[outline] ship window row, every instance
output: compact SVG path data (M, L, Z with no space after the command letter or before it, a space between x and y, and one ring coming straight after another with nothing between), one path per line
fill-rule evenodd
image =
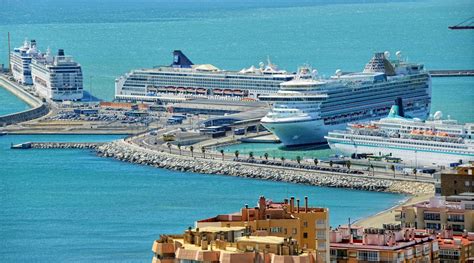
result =
M385 141L387 140L372 137L368 138L361 137L355 136L356 138L354 139L358 139L370 145L378 146L379 147L384 147L388 145L386 144L390 144L397 143L406 145L415 146L412 150L420 150L420 151L433 149L431 148L424 148L427 147L434 147L443 148L441 149L436 149L439 151L450 153L458 153L473 154L472 152L466 151L466 147L461 146L449 145L443 145L427 143L421 143L410 141L403 141L399 140L395 141ZM347 137L344 138L348 139L353 140L353 138ZM445 148L455 149L457 150L450 150ZM417 146L425 146L423 147L415 147ZM375 143L377 142L384 142L382 143Z
M369 104L382 103L386 103L389 99L393 104L392 98L399 96L403 96L406 101L408 99L406 95L398 93L390 92L385 92L385 94L367 96L363 97L359 96L352 98L348 98L339 100L335 100L330 97L324 104L324 107L330 108L332 106L336 108L340 108L340 105L343 104L347 105L348 104L360 105L362 104L367 105L367 101ZM424 92L414 93L410 94L410 98L423 97L429 96ZM416 101L419 102L419 100Z
M155 85L159 86L174 85L178 84L187 83L190 85L236 85L241 86L239 85L252 86L269 86L274 88L279 89L279 82L275 83L272 83L261 81L262 82L248 81L235 82L211 80L207 81L205 80L201 81L184 79L162 80L163 81L155 80L141 80L127 79L126 82L139 83L146 85Z

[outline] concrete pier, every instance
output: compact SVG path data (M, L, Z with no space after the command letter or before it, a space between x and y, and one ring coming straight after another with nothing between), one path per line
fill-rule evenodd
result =
M11 149L95 149L104 144L106 143L102 142L26 142L24 143L17 144L15 145L11 145Z
M23 111L6 115L0 116L0 127L27 121L41 117L49 113L49 106L40 99L32 95L26 91L19 85L7 79L6 75L0 75L0 85L19 98L28 104L33 108Z
M430 70L429 72L432 77L470 77L474 76L474 70Z

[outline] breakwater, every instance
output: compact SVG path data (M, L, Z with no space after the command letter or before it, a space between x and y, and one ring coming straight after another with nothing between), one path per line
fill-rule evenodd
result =
M0 85L16 96L24 101L33 108L23 111L6 115L0 116L0 127L27 121L41 117L49 113L49 107L38 98L35 97L24 90L18 85L9 80L5 77L0 75Z
M102 145L106 143L102 142L25 142L27 143L23 143L11 146L12 149L95 149Z
M194 158L190 156L186 156L171 154L164 151L160 152L142 148L123 140L119 140L99 146L96 150L99 156L113 158L123 161L144 165L187 172L224 175L301 184L319 186L345 188L370 191L399 193L408 194L434 193L434 185L430 183L418 182L397 179L397 180L374 178L368 176L354 175L335 173L323 173L315 171L306 171L299 169L284 169L276 167L229 161L224 161L216 159L210 159Z

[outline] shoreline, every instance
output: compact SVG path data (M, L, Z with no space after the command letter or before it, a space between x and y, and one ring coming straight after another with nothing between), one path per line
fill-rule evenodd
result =
M396 213L394 212L404 206L410 205L421 202L426 201L430 198L434 196L434 193L424 193L420 194L411 195L399 204L395 205L390 208L384 210L372 215L356 220L353 224L358 226L369 227L382 227L383 224L393 223L398 224L399 222L395 220Z

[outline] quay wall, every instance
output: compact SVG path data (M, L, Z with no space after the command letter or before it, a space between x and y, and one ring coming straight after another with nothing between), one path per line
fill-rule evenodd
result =
M106 144L101 142L96 142L90 143L92 142L31 142L31 148L38 149L95 149L101 145Z
M307 171L296 169L283 169L276 167L251 164L213 159L194 158L190 156L186 156L171 154L165 151L160 152L143 148L124 140L119 140L113 142L101 145L96 150L98 156L113 158L127 162L186 172L223 175L293 183L309 185L344 188L383 192L389 192L407 194L419 194L434 193L434 187L433 183L373 178L366 176L332 173L331 174L314 171Z
M41 117L49 113L49 107L38 98L35 97L24 90L21 87L5 78L5 77L0 75L0 85L16 96L24 101L33 108L27 110L15 113L0 116L0 127L27 121Z

